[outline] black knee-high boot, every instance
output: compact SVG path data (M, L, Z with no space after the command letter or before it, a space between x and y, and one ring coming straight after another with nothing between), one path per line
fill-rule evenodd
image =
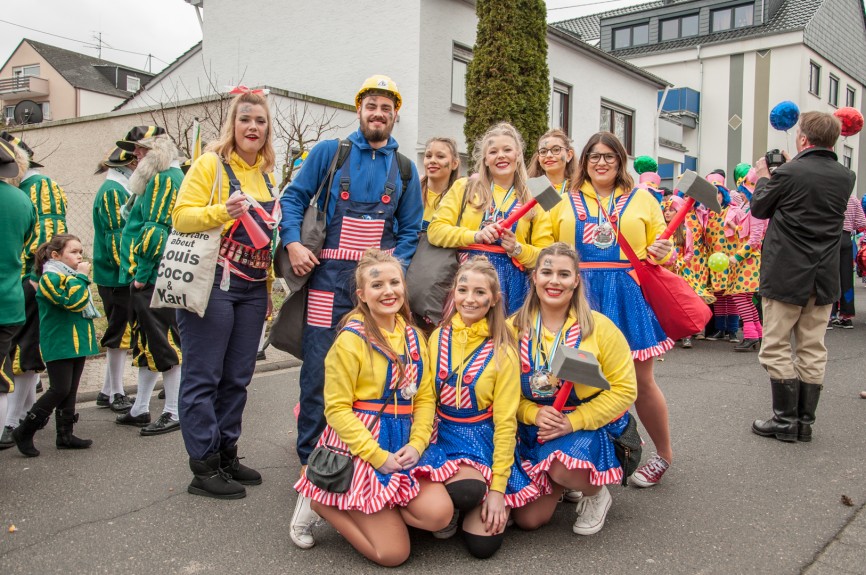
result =
M806 383L801 381L799 388L798 405L799 423L797 439L802 442L810 442L812 439L812 425L815 421L815 413L823 385Z
M55 411L56 425L56 447L59 449L85 449L90 447L93 442L89 439L82 439L73 435L73 428L80 416L72 410L65 409L61 411L59 410Z
M25 416L20 425L12 432L12 436L20 452L27 457L35 457L40 454L39 450L34 446L33 439L35 432L45 427L50 417L50 413L38 407L34 406Z
M772 402L774 416L768 420L755 420L752 425L752 431L760 436L773 437L781 441L790 442L797 442L799 421L798 408L800 381L795 379L771 379Z

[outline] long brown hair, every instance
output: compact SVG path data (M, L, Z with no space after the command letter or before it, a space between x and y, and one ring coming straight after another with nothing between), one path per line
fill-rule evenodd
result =
M578 157L567 134L562 129L551 129L544 134L539 138L538 145L540 146L545 139L552 138L556 138L562 141L564 149L573 151L572 158L566 164L564 178L570 182L574 179L576 170ZM536 149L531 159L528 168L528 173L529 177L536 177L546 175L541 163L541 159Z
M490 335L495 351L495 359L498 365L500 358L505 356L505 352L509 347L516 350L516 342L513 334L507 325L503 309L504 305L501 295L501 289L498 274L489 259L484 256L474 256L462 264L455 275L451 290L452 295L456 290L458 279L463 273L470 272L478 273L487 279L489 288L493 295L493 303L498 305L491 305L485 317L487 321ZM448 325L453 317L458 313L455 306L441 325Z
M574 180L569 189L578 191L586 181L591 181L588 172L589 153L596 144L602 144L612 149L617 157L617 175L614 184L615 188L619 188L628 194L634 187L634 181L627 169L628 156L624 147L615 134L608 132L598 132L589 138L580 155Z
M590 335L594 328L594 323L591 309L585 294L584 282L580 276L579 265L580 261L577 251L571 246L563 242L557 242L541 250L537 261L542 262L544 257L551 256L564 256L573 261L575 273L578 280L578 284L573 292L570 304L570 308L581 327L582 338ZM538 271L538 265L530 275L531 286L523 306L516 312L514 324L521 336L534 328L534 316L540 312L540 300L536 291L536 275Z
M446 188L442 193L437 196L433 204L433 208L438 208L442 198L446 192L450 189L459 176L460 166L460 160L456 140L446 137L433 137L428 140L425 145L425 156L432 143L436 142L444 144L448 149L452 157L452 161L456 160L458 163L457 167L451 170ZM428 206L427 183L426 169L424 174L420 179L420 187L422 191L422 197L424 206Z
M469 178L465 192L468 204L484 213L493 203L493 194L491 188L493 181L489 169L485 163L486 154L494 137L507 136L515 141L516 169L514 176L514 188L516 197L522 204L526 204L532 198L527 186L528 175L524 160L524 142L518 130L512 125L506 122L501 122L488 129L475 145L475 173L479 176L475 178ZM535 208L526 215L530 220L535 214Z
M62 253L63 250L70 241L81 241L77 236L70 234L58 234L53 236L50 240L38 246L35 252L35 258L33 266L33 271L36 277L42 276L42 269L45 263L50 259L53 252Z
M272 140L272 117L266 96L249 92L244 92L235 97L230 104L228 115L223 125L218 139L207 146L206 151L216 152L224 161L228 162L232 152L236 150L237 146L234 135L234 128L240 103L246 103L254 105L260 105L264 109L268 124L266 133L264 137L265 142L258 154L264 159L261 168L262 173L268 174L273 171L276 158Z
M368 351L372 362L374 342L388 356L390 360L396 363L398 368L398 385L402 378L405 365L400 358L403 350L397 351L392 348L387 339L383 335L373 316L367 303L358 298L354 308L343 318L338 327L338 331L344 327L351 317L359 314L363 317ZM357 290L363 290L369 280L368 271L377 264L393 264L398 271L404 286L404 303L397 313L409 326L415 327L411 317L408 295L405 291L405 279L401 262L394 256L377 248L369 248L359 261L355 271L355 285Z

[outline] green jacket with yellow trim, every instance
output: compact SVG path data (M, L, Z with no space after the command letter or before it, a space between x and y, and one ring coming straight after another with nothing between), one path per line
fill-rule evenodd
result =
M172 224L171 215L183 175L179 167L173 166L156 174L148 183L143 193L135 199L122 235L121 244L121 259L120 279L121 285L128 284L133 280L148 284L155 284L159 265Z
M25 303L21 280L19 274L22 267L22 256L36 237L37 216L33 205L21 190L5 182L0 181L0 255L0 326L24 324L25 318Z
M56 234L62 234L67 232L66 216L67 210L67 198L62 188L50 178L42 174L34 173L20 182L19 188L27 194L35 207L38 217L35 239L30 245L26 246L22 257L23 266L21 272L22 278L30 276L35 258L35 253L38 246L50 240Z
M39 332L42 357L45 362L93 355L98 353L99 349L92 318L84 318L82 312L86 307L90 297L89 290L90 281L85 274L67 275L49 271L40 276L36 297L40 317Z
M110 287L120 287L127 284L121 283L120 279L121 257L121 238L125 221L121 215L121 209L129 198L129 193L121 180L123 176L110 169L107 178L100 187L95 197L92 214L94 230L93 257L93 282L101 286Z

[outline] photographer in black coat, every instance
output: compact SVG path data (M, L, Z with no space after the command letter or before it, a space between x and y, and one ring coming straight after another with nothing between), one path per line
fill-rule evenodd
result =
M770 173L765 157L755 162L758 180L751 204L751 212L755 217L770 220L762 249L759 292L762 298L764 321L764 334L759 360L770 376L774 417L767 421L757 420L751 425L754 433L790 442L811 440L811 427L823 382L827 358L824 336L833 302L839 299L839 246L846 207L855 183L855 173L838 163L833 148L840 134L840 122L832 114L808 111L800 116L796 139L797 155Z

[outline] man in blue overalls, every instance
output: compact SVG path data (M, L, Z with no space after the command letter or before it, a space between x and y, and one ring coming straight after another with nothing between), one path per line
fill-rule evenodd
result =
M423 204L416 166L411 166L411 177L405 190L398 167L397 144L391 135L402 100L394 82L386 76L376 75L365 80L355 98L360 128L348 137L351 147L348 157L334 175L327 205L326 240L318 258L300 243L300 229L305 209L325 179L339 144L338 140L324 141L313 148L299 173L282 196L281 236L295 274L301 276L311 272L306 318L303 335L303 363L300 375L300 412L298 420L297 453L304 466L325 425L323 393L324 379L324 359L336 336L335 326L354 306L354 272L358 261L366 249L375 247L390 251L407 266L416 249L423 213ZM291 524L290 538L300 547L308 548L314 545L311 527L318 517L310 508L308 498L299 496ZM326 194L319 197L319 206L324 208Z

